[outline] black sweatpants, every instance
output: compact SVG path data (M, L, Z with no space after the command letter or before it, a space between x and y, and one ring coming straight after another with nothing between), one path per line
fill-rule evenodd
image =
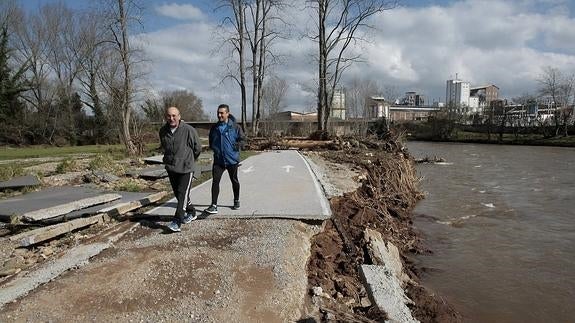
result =
M186 212L195 212L195 209L189 197L192 186L192 173L177 173L168 171L168 176L175 196L177 200L177 204L176 211L173 219L182 223L183 219L186 215Z
M240 184L238 178L238 168L239 164L223 166L215 164L213 164L212 173L212 178L213 178L211 190L212 201L212 205L217 205L218 198L219 194L219 187L220 181L224 171L227 170L232 184L233 193L234 197L234 201L239 201L240 188Z

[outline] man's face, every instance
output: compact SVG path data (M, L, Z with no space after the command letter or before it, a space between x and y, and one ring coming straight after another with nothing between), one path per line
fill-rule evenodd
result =
M219 108L217 111L218 120L221 122L227 122L228 120L229 113L226 108Z
M167 123L169 123L170 127L177 127L179 124L180 119L181 119L179 111L177 108L171 107L166 111L165 118Z

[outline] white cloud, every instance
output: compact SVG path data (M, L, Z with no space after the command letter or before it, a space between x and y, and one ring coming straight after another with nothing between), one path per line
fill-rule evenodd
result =
M536 79L544 66L554 66L566 73L575 73L575 19L564 14L558 15L551 9L566 3L554 0L544 10L536 11L539 2L532 0L466 0L456 1L449 5L412 8L399 8L385 12L371 20L374 28L365 32L371 42L359 44L354 50L362 53L365 62L356 64L346 71L343 78L344 83L354 77L369 78L386 85L395 87L401 93L414 90L424 93L430 100L445 99L445 81L456 74L475 85L493 83L500 87L502 96L513 97L527 92L536 93ZM172 18L189 17L190 22L146 34L145 49L153 61L150 79L155 88L183 88L194 91L202 100L206 111L211 113L220 102L230 103L233 113L238 115L240 102L239 88L233 81L221 83L225 62L230 60L230 51L216 49L219 43L213 35L218 21L196 20L202 17L201 11L192 6L182 5L166 5L161 13ZM307 111L315 107L314 89L317 78L317 70L314 58L318 45L300 33L292 32L290 39L277 39L272 48L280 59L269 71L287 80L289 85L287 104L289 109ZM301 32L313 25L313 15L306 12L305 5L299 4L284 9L286 20L298 21L292 25Z
M202 20L204 17L204 15L200 9L192 5L188 4L178 4L175 3L171 4L166 4L158 6L155 9L159 14L168 17L181 20Z

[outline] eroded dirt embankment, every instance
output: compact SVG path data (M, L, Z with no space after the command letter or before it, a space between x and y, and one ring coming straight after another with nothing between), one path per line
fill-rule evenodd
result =
M320 319L324 321L383 321L387 316L370 302L365 288L360 278L359 267L363 264L373 264L366 247L367 243L364 232L367 227L380 232L384 239L398 247L405 272L409 278L403 287L407 295L413 302L409 307L414 317L421 322L457 322L461 320L458 314L438 297L433 295L419 284L415 266L409 259L414 255L424 251L420 245L420 239L412 224L412 211L417 201L424 197L417 188L418 180L413 161L401 145L394 142L389 143L375 143L368 149L355 148L321 152L324 158L335 163L351 165L365 174L358 190L330 199L333 217L325 223L325 230L313 238L308 270L309 288L321 287L324 297L315 297L313 302L323 315Z

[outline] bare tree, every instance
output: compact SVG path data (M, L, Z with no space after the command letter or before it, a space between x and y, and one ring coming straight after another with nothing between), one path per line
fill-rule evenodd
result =
M539 92L540 95L548 100L554 114L555 135L558 136L562 126L564 131L564 136L568 136L568 126L573 113L569 106L572 104L573 100L575 85L575 75L564 76L559 69L548 66L543 69L543 73L539 76L538 81L540 85Z
M173 90L171 91L163 91L161 94L162 108L164 109L173 106L177 107L180 111L183 120L190 121L207 120L208 116L204 113L201 99L195 95L192 91L184 90Z
M84 51L81 49L82 43L80 28L81 21L80 16L76 14L62 3L44 5L42 9L45 25L49 32L55 36L50 39L47 58L49 66L55 76L55 83L58 100L56 106L59 126L56 126L58 131L67 138L69 143L75 144L77 140L78 130L82 125L78 123L81 119L78 114L82 112L75 103L76 92L74 86L82 67L81 63L84 59L83 55Z
M102 12L98 10L93 10L81 15L80 35L81 53L78 55L82 57L79 61L82 67L78 79L82 94L82 102L87 106L91 108L94 116L93 133L95 143L101 143L109 141L115 132L114 127L110 127L108 118L102 96L102 94L105 90L105 63L109 61L107 58L111 57L113 53L113 49L110 42L105 40L111 39L110 30L107 25L102 23L105 20Z
M269 80L263 87L263 111L269 116L280 112L284 107L284 102L289 86L286 80L275 76L272 76Z
M347 56L350 46L361 40L356 33L360 28L367 27L367 19L376 14L396 7L398 1L380 0L307 0L318 15L317 23L318 33L312 38L317 41L319 46L318 65L318 89L317 96L318 118L318 130L327 131L328 120L334 91L340 81L343 72L354 62L358 61L359 56Z
M118 69L113 66L111 66L107 87L113 108L118 110L121 117L121 139L124 144L129 155L134 155L138 153L138 148L132 138L130 124L132 120L135 71L135 51L130 47L129 36L129 24L135 19L135 15L131 15L130 11L139 9L133 1L127 0L116 0L110 3L109 11L110 17L110 29L112 37L110 40L118 61ZM113 64L114 59L108 61Z
M230 44L233 49L233 55L237 55L238 62L236 67L228 66L228 73L224 78L230 78L234 79L240 88L241 96L241 126L244 131L246 130L247 113L246 80L246 69L244 41L246 37L245 26L245 21L246 0L220 0L216 10L231 10L231 15L224 17L222 24L224 28L229 25L232 27L233 31L224 36L225 40L224 42Z
M281 35L270 26L273 21L283 21L278 17L272 14L285 6L282 0L257 0L247 3L247 9L245 12L250 14L243 20L246 24L246 38L248 42L251 55L252 93L252 133L258 133L258 126L261 116L261 105L263 97L263 85L268 65L267 55L275 57L269 50L272 42Z
M347 110L351 118L365 118L369 115L368 111L369 107L370 97L382 94L381 90L377 82L367 79L354 78L353 80L346 85L346 96Z

